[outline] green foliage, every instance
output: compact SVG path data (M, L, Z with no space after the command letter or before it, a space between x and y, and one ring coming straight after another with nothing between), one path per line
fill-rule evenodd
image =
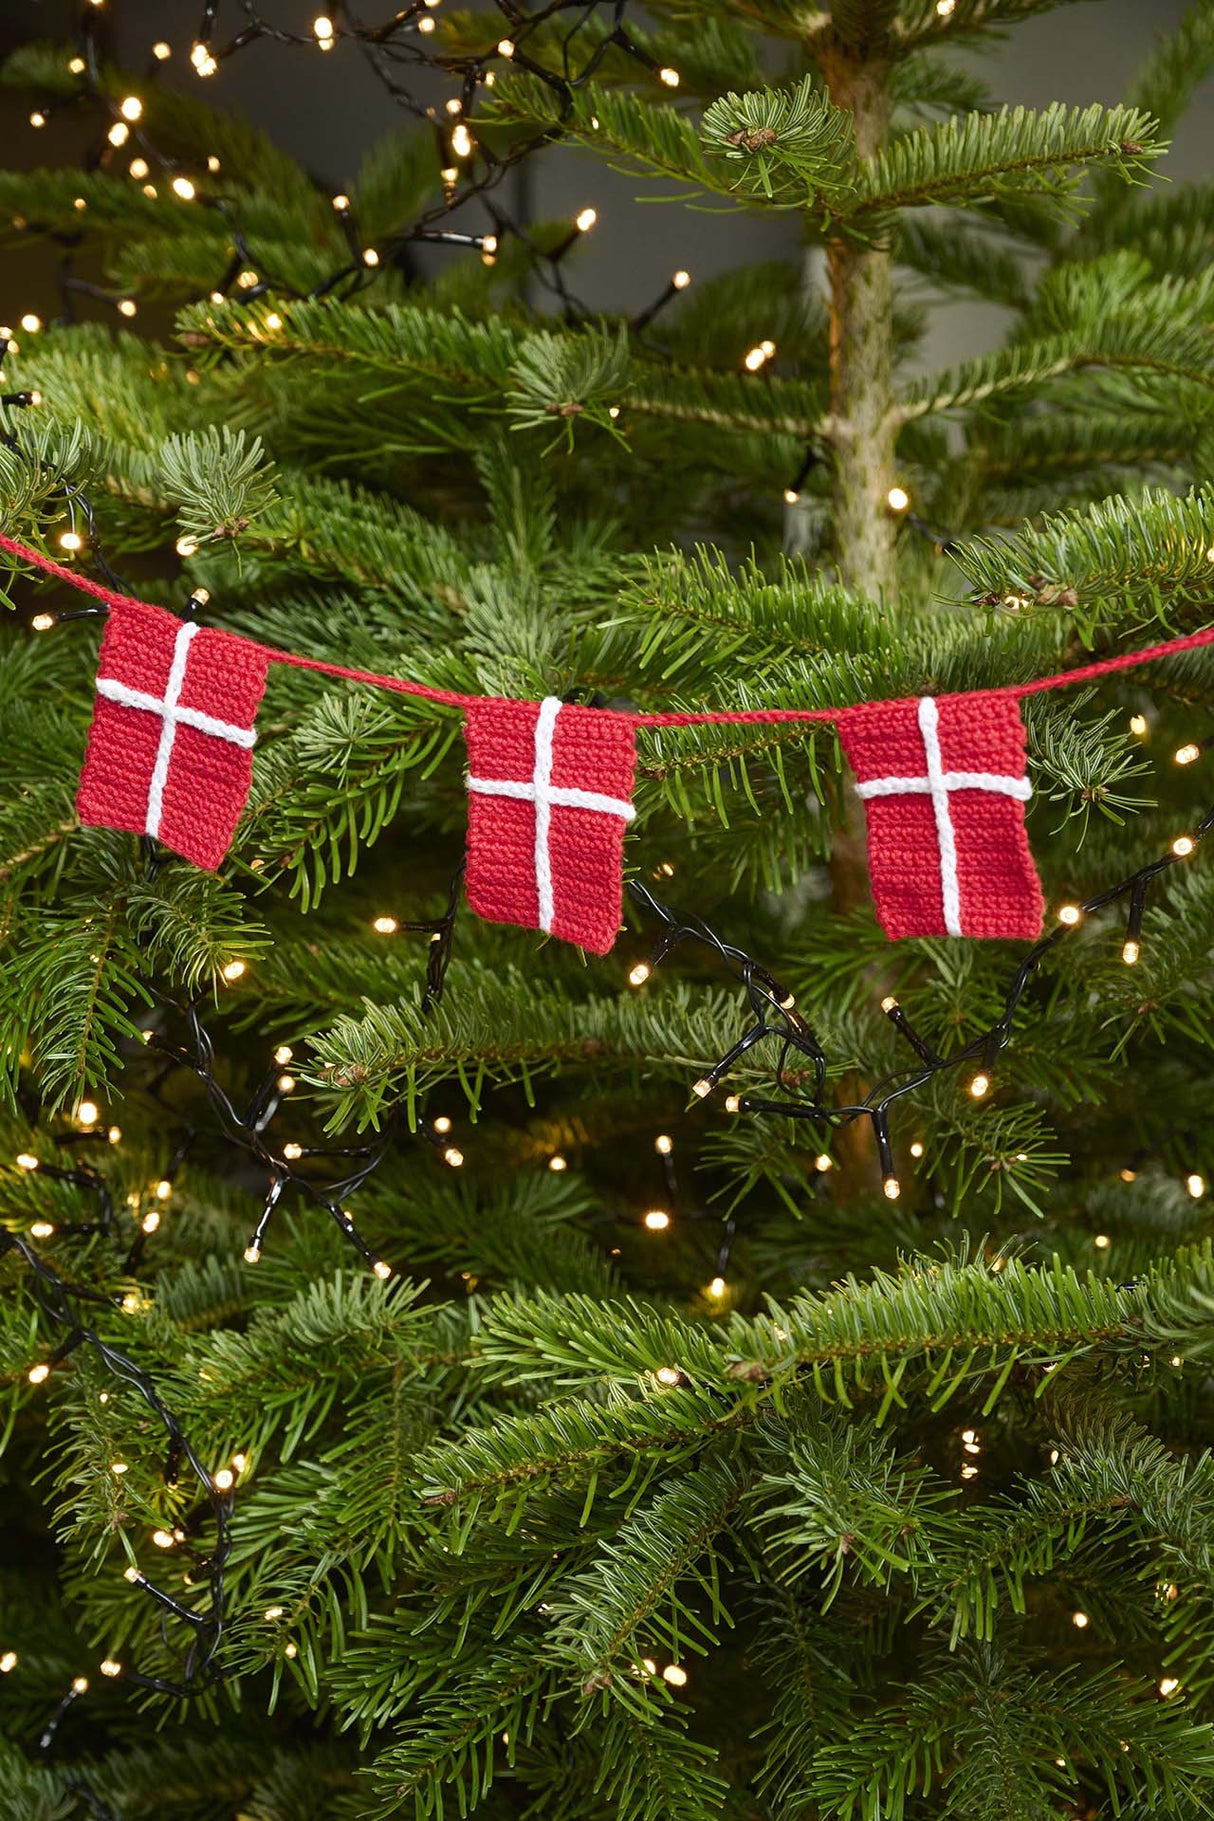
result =
M35 635L28 615L80 603L5 564L10 614L0 645L3 1225L88 1295L89 1339L35 1380L66 1334L17 1252L0 1255L1 1649L0 1809L32 1821L68 1821L92 1797L126 1820L383 1821L1074 1821L1198 1821L1214 1802L1214 1470L1207 1450L1214 1311L1214 885L1203 850L1157 875L1130 966L1122 901L1089 913L1025 985L983 1095L950 1073L916 1086L914 1055L880 1006L892 994L928 1045L952 1055L1001 1017L1022 944L884 939L867 901L860 823L833 727L755 723L642 730L628 873L770 967L830 1056L829 1096L849 1106L893 1083L894 1201L863 1127L731 1111L737 1096L772 1097L776 1046L748 1051L706 1097L691 1090L748 1029L742 992L711 947L686 942L638 989L627 982L658 934L632 903L611 960L458 911L441 1001L422 991L431 934L461 862L467 806L458 714L447 706L276 665L260 712L253 787L230 860L216 877L77 820L73 797L91 714L93 621ZM1022 683L1204 625L1214 549L1213 188L1157 182L1156 165L1214 55L1214 7L1196 0L1118 105L995 110L981 76L946 53L1050 10L1051 0L658 1L628 27L650 68L584 21L594 79L565 93L505 58L467 111L475 139L501 157L539 132L634 174L644 197L787 215L837 293L806 283L801 247L679 288L640 324L586 310L568 222L498 232L496 254L445 246L418 278L408 235L445 194L433 124L385 140L346 181L360 238L382 263L314 296L353 256L329 193L239 117L196 93L101 69L101 96L140 95L148 141L197 177L193 201L100 167L0 173L6 256L78 235L103 319L17 336L0 405L0 529L55 554L88 493L99 547L129 590L174 609L205 587L207 620L283 649L452 691L669 711L824 707ZM1049 907L1099 896L1203 820L1209 763L1170 759L1207 738L1214 669L1204 650L1026 704L1032 845ZM240 1456L217 1683L190 1703L96 1675L103 1655L147 1676L180 1676L182 1625L123 1577L128 1565L190 1603L215 1534L192 1477L165 1484L162 1432L103 1348L149 1369L209 1473ZM853 586L840 498L850 438L895 434L897 585ZM890 260L915 286L877 325L892 379L859 431L841 402L840 287ZM1009 312L1000 344L944 373L924 369L926 301L953 290ZM5 82L105 125L62 47L32 46L9 61ZM500 40L499 11L437 14L435 40L456 64ZM28 1750L78 1674L93 1682L44 1761ZM880 150L859 158L849 105L883 86ZM162 311L163 345L112 325L118 296ZM270 1163L299 1167L249 1265ZM392 1276L368 1274L318 1200L333 1197ZM570 20L528 23L527 54L556 68ZM223 1106L261 1108L257 1151L222 1137ZM190 1073L190 1007L213 1042L214 1080ZM568 307L535 307L534 258Z

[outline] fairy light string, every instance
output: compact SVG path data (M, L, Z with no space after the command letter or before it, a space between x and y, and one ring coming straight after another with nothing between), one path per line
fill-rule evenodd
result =
M236 252L209 295L218 302L233 292L247 301L272 291L285 297L349 296L377 280L417 242L475 247L492 264L504 234L518 238L541 282L561 300L570 321L590 313L567 292L559 261L580 236L578 227L556 251L538 249L521 222L489 198L512 169L564 134L558 122L495 150L493 132L482 136L473 115L478 98L491 94L499 70L518 67L555 93L561 120L572 112L574 93L591 81L613 51L628 57L669 91L679 87L679 72L650 56L627 29L628 0L555 0L531 13L507 0L496 0L505 30L495 44L477 55L443 50L434 15L440 0L413 0L379 25L365 24L342 7L318 8L307 31L292 31L269 21L251 0L238 0L244 23L229 37L220 36L220 6L206 3L188 56L196 78L213 78L222 64L260 39L285 48L330 51L343 41L356 48L393 103L430 128L435 135L442 182L442 198L368 247L360 241L352 201L344 196L333 199L349 257L302 294L259 260L241 232L235 198L223 192L219 160L209 157L204 172L159 149L145 128L143 100L137 93L115 98L104 78L98 39L106 0L84 5L77 51L68 64L80 84L70 103L93 102L109 124L88 165L134 151L128 172L153 199L163 182L179 199L221 213ZM50 234L65 250L58 277L63 322L74 321L74 296L89 296L129 318L137 313L136 299L81 279L73 273L73 256L87 229L87 199L79 198L80 227ZM481 201L491 216L491 232L474 234L445 227L446 218L473 200ZM458 90L439 108L416 92L411 80L436 75L455 80ZM143 81L153 84L175 53L167 40L155 42ZM690 279L679 271L640 321L647 323ZM61 103L48 97L32 109L30 125L41 129ZM561 26L555 47L544 28Z

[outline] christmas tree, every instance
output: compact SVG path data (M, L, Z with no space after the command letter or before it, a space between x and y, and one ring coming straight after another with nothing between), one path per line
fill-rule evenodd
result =
M1210 1436L1213 884L1202 840L1214 666L1200 647L1118 672L1106 661L1203 630L1210 613L1214 191L1168 181L1167 141L1214 57L1214 3L1197 0L1119 102L996 109L970 50L1048 8L1051 0L681 0L452 11L418 0L371 22L343 9L287 24L211 0L194 44L155 44L139 71L106 60L106 0L89 0L77 41L22 50L4 69L37 130L69 107L89 140L87 162L0 176L9 260L50 244L60 265L60 317L1 328L0 519L13 607L0 647L4 1058L0 1808L18 1818L544 1817L544 1821L993 1821L1207 1815L1214 1800L1214 1472ZM937 931L891 942L873 910L889 860L865 763L842 724L761 716L885 704L953 699L1023 705L1045 935L977 940L949 909L944 834L912 857L944 910ZM253 738L175 808L156 840L77 806L105 612L20 550L188 625L433 691L415 695L271 663L246 810L217 871L189 864ZM639 723L622 931L605 957L567 940L603 855L554 860L557 911L504 909L483 882L505 822L469 787L454 698L497 698L578 730ZM804 252L703 282L683 271L632 321L599 314L577 285L578 248L594 223L522 219L511 174L558 142L631 173L636 197L700 210L706 236L744 210L786 221ZM264 37L285 82L302 56L363 54L411 120L336 198L213 96L227 64ZM920 278L1009 313L995 353L925 375ZM1012 801L1022 906L990 860L991 929L1036 928L1036 887Z

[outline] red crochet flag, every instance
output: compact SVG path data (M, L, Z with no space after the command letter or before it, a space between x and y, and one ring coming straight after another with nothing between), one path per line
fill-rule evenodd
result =
M603 955L611 949L621 921L623 829L635 814L631 801L635 767L634 729L626 718L546 698L541 704L490 699L469 708L465 729L470 764L467 894L471 907L484 918L543 930Z
M217 869L226 852L249 791L255 716L265 685L268 658L246 640L184 620L152 605L125 600L112 606L102 641L95 708L77 799L80 822L153 835L185 858L209 870Z
M892 939L914 936L1037 937L1042 928L1043 900L1024 828L1023 804L1031 794L1024 763L1024 732L1016 699L996 693L874 703L842 712L838 722L839 736L866 805L871 879L878 918Z

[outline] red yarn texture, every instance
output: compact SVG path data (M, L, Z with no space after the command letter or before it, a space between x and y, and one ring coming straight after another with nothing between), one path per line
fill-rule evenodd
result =
M472 909L489 920L542 929L601 955L611 950L621 921L623 834L631 809L635 764L634 728L624 717L549 700L541 704L487 699L471 706L464 726L469 758L469 813L466 890ZM503 782L520 794L501 794Z
M871 704L839 713L839 736L866 805L871 882L878 918L892 939L916 936L1038 937L1042 926L1043 900L1025 832L1022 795L1027 795L1024 755L1025 737L1015 699L999 691Z
M111 606L101 647L97 698L76 802L81 823L154 835L179 855L208 870L216 870L226 853L250 788L253 721L264 690L269 661L257 646L238 637L182 621L159 607L124 599ZM114 697L146 697L144 706Z

